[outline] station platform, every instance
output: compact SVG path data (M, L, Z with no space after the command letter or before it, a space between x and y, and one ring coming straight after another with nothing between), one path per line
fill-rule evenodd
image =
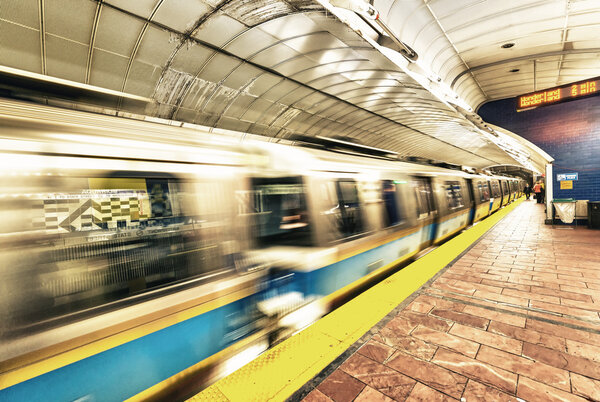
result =
M544 205L521 199L459 235L344 305L305 330L265 353L254 361L195 396L192 400L300 400L311 401L466 400L600 400L600 232L581 227L549 226L544 224Z

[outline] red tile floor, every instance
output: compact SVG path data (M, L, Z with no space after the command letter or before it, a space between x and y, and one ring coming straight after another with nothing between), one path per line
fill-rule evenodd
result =
M581 227L575 228L544 225L544 206L526 200L482 238L476 245L432 282L416 292L412 301L385 325L362 339L363 345L306 396L305 401L363 401L512 400L543 401L600 400L600 231Z

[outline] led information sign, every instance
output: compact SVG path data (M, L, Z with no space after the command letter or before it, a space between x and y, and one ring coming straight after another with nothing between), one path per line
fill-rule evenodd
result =
M541 106L579 99L580 98L600 94L600 77L590 79L552 88L523 95L518 97L517 111L520 111Z

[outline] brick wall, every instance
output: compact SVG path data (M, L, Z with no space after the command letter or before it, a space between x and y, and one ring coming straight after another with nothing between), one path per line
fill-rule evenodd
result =
M555 159L553 168L554 198L570 198L600 201L600 96L593 97L516 113L516 97L487 103L480 108L478 114L486 121L510 130L537 145ZM556 174L577 172L579 176L578 181L573 181L573 190L561 190L556 178Z

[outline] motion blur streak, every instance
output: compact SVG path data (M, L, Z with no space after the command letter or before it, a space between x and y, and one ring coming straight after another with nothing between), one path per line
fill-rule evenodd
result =
M337 147L336 152L310 147L294 147L255 141L237 142L207 132L10 101L0 100L1 151L0 178L0 336L4 347L0 352L0 399L33 399L74 400L84 397L99 400L122 400L137 395L183 398L266 348L302 329L425 248L445 240L515 199L523 183L513 178L468 174L458 170L399 162L389 157L360 155Z

